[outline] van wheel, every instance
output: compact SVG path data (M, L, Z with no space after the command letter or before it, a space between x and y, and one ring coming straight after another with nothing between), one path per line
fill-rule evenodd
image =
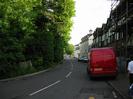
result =
M90 70L89 72L88 68L86 68L87 74L90 75Z
M117 76L113 76L111 77L113 80L117 79Z
M88 75L90 80L93 80L94 78L95 77L91 76L90 72L87 67L86 72L87 70L87 75Z
M90 80L93 80L95 78L93 76L89 75Z

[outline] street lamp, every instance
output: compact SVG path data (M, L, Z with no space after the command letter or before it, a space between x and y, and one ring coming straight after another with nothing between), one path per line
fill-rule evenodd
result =
M93 32L91 28L89 31L89 34L93 34L91 33Z
M126 1L126 32L125 39L126 37L125 44L125 54L126 60L128 56L127 53L127 47L128 45L127 44L128 40L127 42L128 29L128 19L127 21L128 15L128 1Z

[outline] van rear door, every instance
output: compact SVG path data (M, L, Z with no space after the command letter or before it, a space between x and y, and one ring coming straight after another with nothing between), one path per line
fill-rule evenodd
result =
M104 52L103 51L104 55L104 58L103 56L104 61L103 68L104 71L112 71L116 70L116 57L114 51L111 49L107 49L109 50L103 50Z
M91 59L90 64L91 68L90 66L91 71L102 71L102 68L104 61L102 57L103 57L103 53L100 52L102 51L96 50L94 51L92 51L91 55Z
M116 63L115 56L114 52L110 49L106 50L98 50L92 51L92 58L91 62L93 62L91 64L93 69L95 70L93 71L112 71L116 69Z

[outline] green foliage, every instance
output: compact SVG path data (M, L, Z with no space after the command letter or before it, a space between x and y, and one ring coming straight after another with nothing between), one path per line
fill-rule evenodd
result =
M74 8L74 0L1 0L0 3L0 56L0 78L7 77L11 77L11 75L25 74L26 72L30 71L30 72L47 68L51 66L54 62L59 62L63 60L64 49L67 45L70 38L70 34L72 23L71 17L74 16L75 11ZM30 60L31 62L33 67L30 67L30 69L21 68L20 63L22 62L29 61Z
M74 53L74 45L72 44L68 44L68 47L67 45L65 52L66 50L66 54L71 55Z

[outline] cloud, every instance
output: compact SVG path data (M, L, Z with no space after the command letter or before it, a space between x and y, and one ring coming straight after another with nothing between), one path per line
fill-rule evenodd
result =
M71 34L71 38L72 38L70 42L72 42L74 44L78 44L80 41L81 37L86 36L84 35L88 34L90 29L94 30L97 27L101 27L103 23L106 23L108 17L109 17L111 6L110 1L104 0L75 0L76 4L75 6L76 8L76 15L73 19L74 23L73 28Z

